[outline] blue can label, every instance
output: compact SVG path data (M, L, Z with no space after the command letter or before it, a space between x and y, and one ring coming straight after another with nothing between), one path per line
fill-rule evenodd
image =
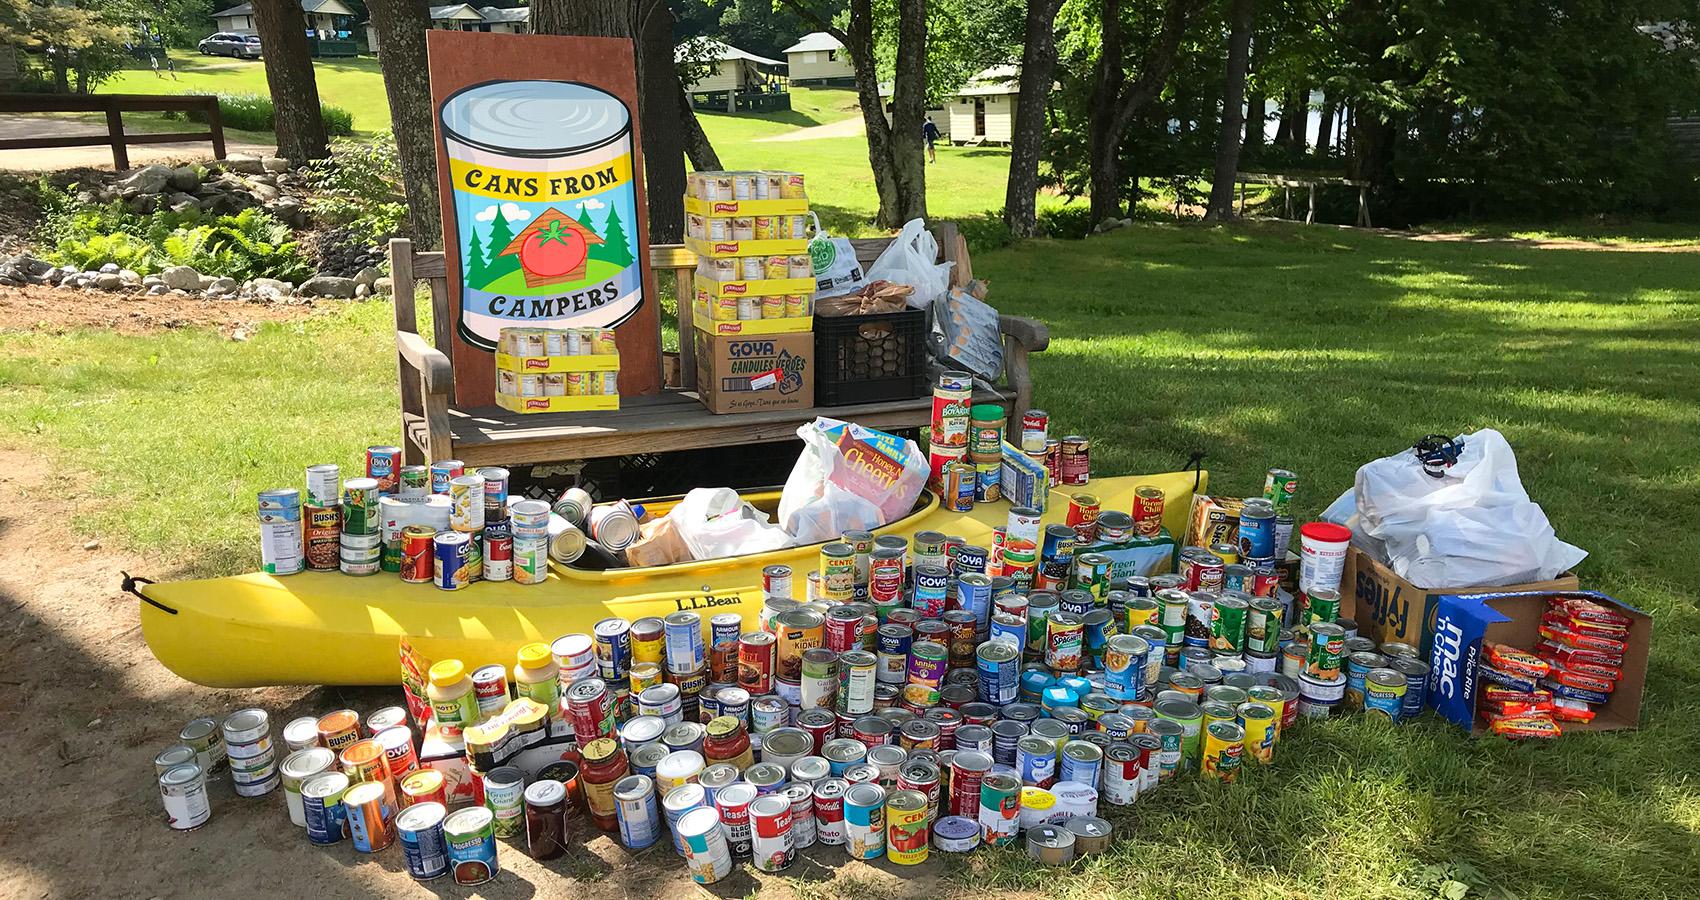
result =
M979 698L983 702L1001 706L1015 701L1019 693L1019 652L1005 641L992 640L981 646L977 653L977 665L979 677Z
M1096 788L1099 783L1100 760L1095 758L1090 760L1077 759L1065 753L1061 756L1060 773L1060 780L1074 782L1087 785Z
M404 857L409 874L417 880L432 880L448 873L447 845L440 822L417 830L398 827L398 836L402 845Z
M434 564L434 582L438 588L446 590L459 590L470 585L472 570L472 542L467 534L456 532L446 532L436 536L433 542Z
M1057 759L1055 745L1042 738L1028 738L1018 743L1016 750L1016 766L1023 784L1030 786L1046 786L1054 781Z
M1012 614L999 613L993 616L989 628L989 639L995 641L1001 640L1014 644L1019 652L1024 652L1027 636L1027 624L1018 617Z
M323 798L303 796L303 803L307 835L312 844L325 845L340 843L346 836L346 824L344 808L339 797L328 802Z
M969 573L977 573L984 574L987 567L988 552L985 547L967 545L959 548L955 561L955 570L958 575Z
M1240 553L1242 557L1262 558L1274 556L1276 540L1276 519L1272 516L1259 517L1242 515L1240 521L1239 535Z

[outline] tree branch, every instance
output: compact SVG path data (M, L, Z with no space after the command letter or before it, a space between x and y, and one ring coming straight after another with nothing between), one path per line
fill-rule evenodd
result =
M1123 132L1132 116L1157 96L1172 70L1190 17L1205 5L1205 0L1166 0L1162 26L1156 39L1142 58L1139 77L1126 87L1116 101L1114 134Z
M832 24L829 18L824 17L820 12L808 6L801 0L779 0L780 4L790 9L801 18L809 22L821 31L827 33L848 47L850 42L846 33Z

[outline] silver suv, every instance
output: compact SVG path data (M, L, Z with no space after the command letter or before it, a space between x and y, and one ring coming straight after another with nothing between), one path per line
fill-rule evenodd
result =
M261 41L259 36L236 33L227 33L221 32L212 35L200 41L197 46L201 54L227 56L239 58L256 59L261 56Z

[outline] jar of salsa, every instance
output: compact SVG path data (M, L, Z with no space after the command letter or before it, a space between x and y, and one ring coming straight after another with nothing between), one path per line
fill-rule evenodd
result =
M597 827L605 831L614 831L618 826L614 796L614 784L629 773L627 756L617 741L611 738L600 738L587 743L582 750L583 764L580 775L581 784L589 814Z
M707 764L729 763L741 770L748 768L754 761L750 739L741 721L733 716L718 716L707 722L703 753Z
M524 790L527 849L530 856L539 861L560 857L564 853L567 834L567 822L566 817L568 794L566 787L561 782L550 779L538 779Z

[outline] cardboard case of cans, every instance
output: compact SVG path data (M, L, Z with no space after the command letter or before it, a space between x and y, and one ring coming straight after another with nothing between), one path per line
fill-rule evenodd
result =
M617 378L620 362L613 328L580 328L552 329L529 327L501 328L496 356L496 403L509 411L525 413L619 409L619 397Z
M700 258L693 280L695 291L693 326L711 335L749 335L809 332L812 328L813 267L808 248L812 222L802 175L794 172L704 172L692 174L684 201L687 221L685 243Z

